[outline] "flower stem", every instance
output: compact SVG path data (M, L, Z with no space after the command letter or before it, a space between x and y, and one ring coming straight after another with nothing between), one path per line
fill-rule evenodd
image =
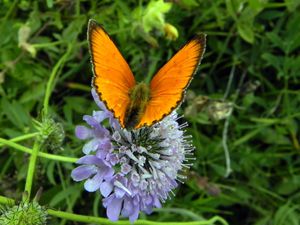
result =
M27 200L26 199L29 201L31 193L32 186L34 174L35 172L36 163L38 155L38 154L40 147L40 143L37 139L34 143L34 144L31 156L30 158L28 170L26 180L25 188L25 192L27 192L27 196L24 195L23 200Z
M32 44L33 47L38 48L44 48L51 47L57 45L63 44L66 42L64 41L54 41L56 42L41 43L36 44Z
M15 201L12 199L2 196L0 196L0 204L15 204Z
M36 132L34 133L27 134L20 136L19 136L15 138L10 139L11 142L17 142L28 139L35 137L40 133ZM4 145L3 143L0 143L0 147Z
M75 163L78 159L78 158L69 157L56 155L55 154L51 154L42 152L38 152L37 156L38 155L40 157L58 161ZM7 140L2 138L0 138L0 144L9 146L17 150L30 154L32 154L32 149L26 147L19 144L15 143L11 140Z
M52 216L65 219L72 221L87 223L92 223L104 225L130 225L132 224L128 221L121 221L113 222L105 218L97 217L82 215L71 213L69 213L52 209L47 209L47 213ZM224 225L228 225L228 224L222 217L216 216L208 220L195 221L187 222L162 222L154 221L142 220L138 220L133 223L136 225L212 225L218 222ZM14 204L15 202L14 200L3 196L0 196L0 204Z
M105 225L126 225L124 224L128 225L130 224L129 222L121 221L117 222L113 222L107 219L99 217L88 216L84 215L79 215L77 214L60 211L55 210L51 209L48 209L47 211L49 215L54 216L60 218L66 219L72 221L88 223L93 223Z
M47 83L46 89L45 96L43 104L44 115L48 115L49 100L52 92L53 86L54 81L56 76L58 73L60 68L62 67L70 53L72 49L72 44L69 44L66 52L65 53L55 65L50 75L50 77Z
M227 142L229 122L230 117L232 112L231 112L229 116L226 119L224 125L222 137L222 144L224 151L226 163L226 171L224 177L227 178L230 174L232 172L231 165L230 155ZM235 65L233 65L230 72L229 81L228 81L225 93L223 97L224 102L225 101L229 94L232 84L235 72Z

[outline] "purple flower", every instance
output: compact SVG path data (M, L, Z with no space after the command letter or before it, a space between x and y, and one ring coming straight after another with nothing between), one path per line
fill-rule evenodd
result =
M76 181L80 181L85 180L84 188L89 192L100 191L103 197L103 205L106 209L107 215L110 220L114 221L118 220L119 216L128 217L132 223L138 218L140 211L150 214L154 208L159 208L163 202L170 198L170 194L178 185L177 181L181 182L186 177L179 172L184 168L189 168L190 164L186 164L187 160L186 155L191 155L194 149L188 136L184 136L184 128L188 125L186 123L179 125L177 121L178 117L175 112L165 118L160 122L152 126L130 131L122 129L118 121L114 118L112 113L106 109L105 105L101 102L95 90L92 90L92 94L96 103L99 107L101 111L95 111L92 116L86 115L83 118L89 126L77 126L75 133L78 138L87 141L82 150L85 155L76 162L80 165L72 171L71 177ZM101 124L106 119L109 121L110 127L106 128Z

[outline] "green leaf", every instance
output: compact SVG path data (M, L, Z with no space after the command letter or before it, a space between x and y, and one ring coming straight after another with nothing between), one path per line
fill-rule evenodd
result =
M256 7L252 6L253 7L248 6L242 11L239 18L238 19L237 24L237 28L240 35L245 41L253 45L255 37L254 30L254 20L256 16L260 11L263 8L259 8L258 10L257 6L254 2L253 5L256 5Z
M53 0L47 0L47 6L48 8L52 8L53 6Z
M68 189L59 191L51 200L49 204L50 207L54 207L58 205L60 203L65 200L72 195L73 195L80 192L82 189L82 185L78 184L73 186L68 187Z
M182 5L187 8L189 9L193 9L191 8L196 7L200 5L200 3L196 0L181 0L180 3L180 5Z
M63 31L62 36L62 38L64 41L71 42L75 41L80 33L83 31L83 26L86 25L87 20L86 16L82 15L83 16L78 17L70 23L69 24Z
M277 69L277 71L282 72L282 65L284 61L284 58L280 56L276 56L269 53L264 53L263 55L262 53L262 58L267 61L267 65L270 65Z
M55 175L55 171L54 171L56 163L55 161L50 161L47 166L46 172L47 174L47 176L51 184L56 185L56 182L54 177Z
M277 211L275 214L274 219L274 225L299 225L299 217L300 215L296 211L298 207L297 205L293 205L289 203L285 203L287 204L281 206Z
M298 176L294 176L292 177L284 177L282 181L281 181L276 189L279 194L284 195L288 195L293 193L297 191L300 187L300 177Z
M284 48L283 44L284 40L283 41L281 37L279 37L279 35L275 32L269 32L265 34L267 35L266 36L274 45L275 46L281 48L284 52Z
M249 0L248 3L249 1L249 5L256 13L256 15L262 11L264 9L268 2L268 0Z
M265 128L261 133L261 136L264 143L267 143L275 145L290 145L291 143L288 137L286 137L286 133L282 133L287 131L283 128L285 130L280 130L280 128L276 129L269 128Z
M2 108L3 112L7 117L10 121L12 123L17 127L22 130L29 124L30 119L27 112L24 109L18 102L14 102L10 103L6 98L2 98L1 104L2 102Z
M245 41L251 44L255 43L254 42L254 33L252 25L253 24L241 22L238 22L237 27L239 34Z
M228 13L232 18L236 20L238 19L238 15L240 14L244 7L246 1L247 3L247 0L246 0L228 0L224 1L226 2L226 9Z
M297 10L297 9L300 4L300 0L284 0L284 1L286 4L287 9L292 12L296 10Z

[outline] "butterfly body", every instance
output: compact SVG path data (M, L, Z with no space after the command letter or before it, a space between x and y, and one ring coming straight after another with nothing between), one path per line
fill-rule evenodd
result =
M178 107L183 100L185 92L197 70L205 50L206 36L202 34L197 35L182 47L154 76L149 84L141 83L137 83L129 66L120 52L105 30L93 20L89 20L88 31L88 39L92 65L94 76L92 84L98 94L100 99L113 114L123 128L129 129L138 129L145 126L150 126L160 121Z
M124 121L125 128L130 130L136 126L140 121L146 109L147 104L150 98L150 89L148 85L143 82L136 84L129 92L130 102L126 109Z

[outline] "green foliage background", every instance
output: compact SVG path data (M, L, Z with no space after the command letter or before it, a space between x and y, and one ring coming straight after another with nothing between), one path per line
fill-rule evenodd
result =
M0 137L8 139L43 129L47 133L45 126L53 120L61 124L40 151L80 158L83 142L76 139L74 133L75 126L82 123L82 115L91 113L96 106L91 97L90 88L92 74L86 38L87 22L90 17L102 24L115 41L139 80L146 79L165 63L167 59L197 32L207 33L207 48L199 70L189 88L188 99L181 107L180 112L186 114L185 120L190 124L188 131L193 137L196 157L185 184L176 190L176 196L166 203L163 208L149 216L143 215L139 217L159 221L188 221L221 216L234 225L248 224L263 225L300 225L300 147L299 143L300 93L300 15L299 0L272 1L264 0L228 0L224 1L176 0L167 3L152 1L102 1L74 0L56 1L0 0ZM73 182L69 176L74 164L39 159L34 182L34 192L43 186L43 192L40 203L49 207L89 215L106 217L99 194L84 192L81 184ZM0 195L20 200L24 189L29 156L6 146L0 145ZM217 111L199 110L195 98L200 95L209 97L212 102L223 100L234 105L232 113L226 119L213 121L209 118ZM52 72L57 73L50 101L50 118L45 123L41 114L47 81ZM223 148L226 143L229 148L232 172L226 177L226 159ZM70 221L51 218L49 224L76 224ZM32 146L32 139L20 142L26 146ZM171 24L173 29L165 30L166 23ZM177 40L169 40L176 37L176 29L178 34ZM187 108L192 109L194 113L188 113Z

